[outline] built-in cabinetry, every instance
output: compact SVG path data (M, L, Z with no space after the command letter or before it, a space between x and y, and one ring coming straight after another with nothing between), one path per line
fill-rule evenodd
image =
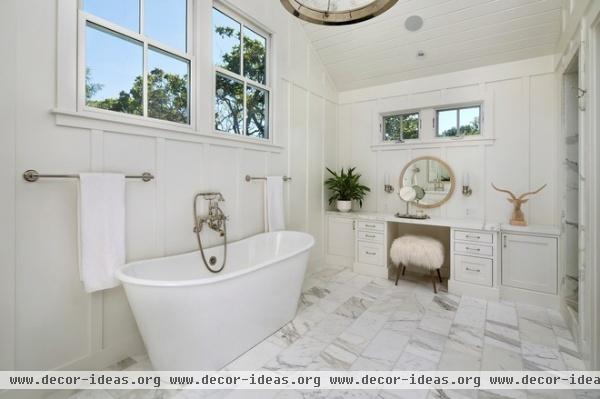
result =
M524 291L530 291L555 297L558 293L558 236L535 233L525 233L503 232L501 245L502 263L502 285L508 289L518 289Z
M328 215L327 222L327 263L335 265L347 266L351 265L354 259L355 237L355 219L346 217L342 217L334 215Z
M448 280L448 290L453 293L477 296L489 299L504 299L549 306L558 306L558 243L560 232L557 228L545 226L518 227L496 223L485 223L481 221L436 218L425 220L400 219L391 215L368 213L347 213L328 212L327 217L327 259L329 263L351 267L358 273L387 278L389 268L395 268L388 256L391 244L398 235L398 224L402 225L402 231L424 226L438 227L445 232L449 246L447 253L450 260L450 276Z
M357 219L356 226L356 250L355 261L353 265L356 272L387 278L388 272L388 261L386 239L387 233L386 222L382 221L378 221Z
M497 253L497 232L492 230L469 230L452 228L451 233L451 275L448 283L450 291L460 293L472 293L476 291L481 296L494 298L498 297L498 279L495 274L498 268Z

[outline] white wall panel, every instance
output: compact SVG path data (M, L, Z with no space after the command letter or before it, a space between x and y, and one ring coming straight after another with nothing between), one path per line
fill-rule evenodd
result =
M530 158L531 171L530 188L536 189L544 184L549 186L531 199L533 205L529 207L529 218L531 223L546 223L559 224L558 197L551 194L558 191L558 169L561 161L558 157L559 134L556 128L559 124L557 116L557 78L552 74L531 77L530 83L530 133L531 137ZM553 215L554 219L549 219L547 215Z
M324 257L324 222L323 183L324 132L324 100L311 93L309 99L309 103L307 159L309 159L307 172L307 176L309 183L307 192L308 198L308 231L315 237L315 246L311 255L315 259Z
M383 190L384 175L388 173L394 185L398 187L397 179L402 169L410 160L423 155L433 155L445 160L453 170L457 179L456 191L452 198L440 208L426 211L431 215L499 221L508 221L512 208L505 196L489 187L491 182L518 192L525 192L547 182L549 187L523 207L531 224L556 224L558 215L555 177L557 168L557 124L554 116L558 102L556 77L547 57L436 76L426 79L415 79L382 86L340 93L339 118L339 152L340 166L355 165L372 191L367 200L365 209L389 213L406 209L396 195L386 194ZM379 119L381 113L437 107L472 102L483 102L483 125L485 141L441 141L436 145L432 125L433 111L423 110L421 134L426 142L388 147L371 145L380 143ZM474 195L466 197L461 194L461 181L463 172L469 172Z
M239 210L239 226L241 237L246 237L264 232L264 203L265 185L263 181L244 182L244 181L240 188L240 195L237 201L237 205ZM240 150L240 170L244 176L249 173L252 176L265 176L267 171L267 154L263 152L248 150Z
M492 111L494 115L494 128L497 139L493 146L487 148L486 159L487 181L486 187L488 198L488 210L487 214L490 219L504 221L508 220L512 211L512 206L506 199L506 194L495 191L489 184L493 182L496 186L509 189L516 194L526 192L529 188L529 157L530 153L528 87L526 87L524 79L513 79L490 84L494 94L495 103ZM530 204L524 204L523 209L527 213Z
M292 90L289 146L290 172L293 179L290 189L290 210L289 225L290 229L306 230L308 225L307 216L307 193L306 195L308 181L307 176L307 138L308 116L308 93L305 89L293 85Z
M16 48L13 44L17 39L17 0L8 0L3 3L2 13L0 13L0 35L4 38L0 43L0 51L4 56L0 68L0 102L0 159L0 205L0 282L0 315L2 319L0 326L0 370L10 370L15 368L15 241L15 189L16 173L15 166L16 156L15 152L16 134L16 105L14 101L17 91L15 75L17 70L16 53Z

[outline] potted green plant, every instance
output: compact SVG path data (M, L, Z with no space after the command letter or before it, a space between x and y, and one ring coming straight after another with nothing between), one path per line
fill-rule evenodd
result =
M342 168L339 174L328 168L326 169L332 176L325 181L325 186L332 192L329 201L330 205L336 202L337 209L341 212L349 212L352 207L352 201L358 201L361 208L362 207L364 196L371 191L369 187L360 184L360 174L354 174L356 167L348 168L347 172Z

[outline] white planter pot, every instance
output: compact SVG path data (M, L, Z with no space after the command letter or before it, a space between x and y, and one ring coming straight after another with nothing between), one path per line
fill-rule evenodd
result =
M347 212L351 211L352 207L352 201L337 201L336 206L339 212Z

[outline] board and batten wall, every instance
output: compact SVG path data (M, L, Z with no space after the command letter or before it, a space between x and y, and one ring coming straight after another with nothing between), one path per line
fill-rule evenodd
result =
M559 225L557 180L558 168L558 114L559 110L558 85L552 56L515 62L491 66L339 93L339 161L341 166L355 166L372 190L364 204L363 210L391 213L405 210L405 206L396 194L388 194L383 191L384 175L388 173L396 189L402 168L412 159L426 155L438 157L447 162L457 177L457 188L451 199L439 208L426 211L436 216L508 222L513 207L506 199L507 195L494 191L490 183L509 189L518 195L547 183L547 188L524 205L525 214L531 224ZM381 145L379 125L381 112L422 109L473 103L482 103L484 137L477 139L454 140L433 138L432 118L435 112L429 111L422 122L423 126L427 124L431 137L420 143ZM462 196L460 184L463 172L469 172L473 194L469 197Z
M97 369L144 349L122 287L90 295L85 293L79 279L77 240L77 181L43 179L31 185L20 177L26 168L48 173L75 173L83 171L108 171L138 174L147 170L157 177L153 182L127 181L127 261L131 261L195 250L197 246L193 232L192 201L195 192L214 190L224 193L230 240L238 240L264 231L262 182L245 183L244 176L289 175L294 179L285 185L287 224L289 229L309 231L317 240L311 258L315 264L323 257L324 204L323 165L326 158L332 164L337 130L337 92L298 22L277 4L260 0L232 0L225 3L273 32L273 91L274 123L271 130L274 141L272 145L235 140L213 134L211 121L212 105L211 1L195 1L194 16L197 21L194 39L202 44L200 54L196 54L195 131L189 132L152 125L143 126L100 118L82 117L62 94L76 83L74 36L65 33L77 18L77 0L3 0L0 15L3 53L6 58L1 64L2 139L0 213L2 228L0 235L0 370L63 369ZM68 23L58 25L57 18Z

